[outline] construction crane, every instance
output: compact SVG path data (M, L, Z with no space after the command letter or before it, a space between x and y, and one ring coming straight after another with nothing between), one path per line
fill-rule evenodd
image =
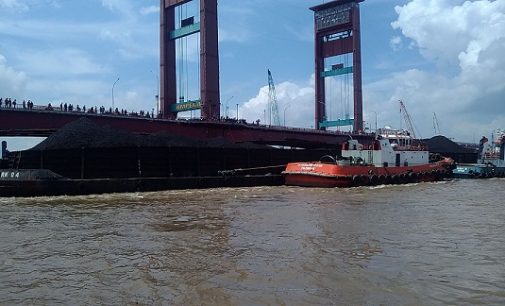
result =
M275 85L273 79L272 75L270 70L268 68L268 73L269 95L269 99L268 103L270 119L269 125L270 124L271 126L272 122L272 118L273 120L273 124L279 126L280 126L280 122L278 108Z
M400 112L403 116L405 122L407 126L407 129L411 134L414 139L418 139L417 138L412 121L410 116L402 100L399 101L400 105Z
M433 114L433 126L435 134L436 135L441 135L439 124L439 122L435 112Z

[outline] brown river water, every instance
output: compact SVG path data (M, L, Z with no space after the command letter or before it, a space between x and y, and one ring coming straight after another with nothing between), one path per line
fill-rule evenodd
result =
M0 305L505 305L505 179L458 180L435 183L343 189L315 189L280 187L199 190L72 197L20 198L0 198Z

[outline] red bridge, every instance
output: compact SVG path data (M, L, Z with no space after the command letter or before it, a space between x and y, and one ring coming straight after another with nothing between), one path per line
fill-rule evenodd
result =
M220 108L217 0L160 0L161 15L160 26L160 111L163 119L159 119L121 115L77 112L65 112L58 109L49 110L44 107L14 108L8 107L0 108L0 136L48 136L65 125L82 117L88 118L99 125L106 125L136 133L149 134L164 132L175 135L201 139L214 138L224 138L236 143L245 142L308 148L323 147L332 148L350 138L350 134L319 130L264 126L256 124L248 124L244 121L217 120L221 117ZM351 135L366 144L372 135L360 134L363 124L361 82L361 72L359 22L359 4L363 0L335 0L314 8L316 25L316 67L315 127L324 129L323 125L328 126L341 126L325 120L326 116L324 78L354 72L354 131L359 135ZM200 99L195 101L186 101L177 90L177 71L176 40L196 33L200 34ZM176 22L176 8L193 1L200 1L200 22L195 22L194 16ZM324 65L324 58L350 53L355 52L353 67L344 67L337 64L329 71ZM182 105L200 105L193 109L200 109L202 120L180 120L176 119Z
M160 132L164 132L174 135L200 139L219 138L224 138L236 143L247 142L263 144L310 148L322 147L333 148L349 138L350 134L328 131L321 131L309 129L289 128L249 124L244 121L229 120L225 121L175 120L158 119L107 114L91 114L80 112L63 112L59 110L54 110L13 108L0 108L0 136L38 136L47 137L65 125L80 118L85 117L102 126L107 125L116 128L140 134L152 134ZM361 135L353 135L352 137L364 140L370 138L370 135L365 134Z

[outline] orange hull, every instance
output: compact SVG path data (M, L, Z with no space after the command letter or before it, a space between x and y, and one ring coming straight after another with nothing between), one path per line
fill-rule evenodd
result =
M283 173L286 185L310 187L324 187L328 188L341 187L370 186L384 184L397 184L436 181L442 179L450 173L446 168L452 164L452 160L447 159L434 163L412 166L388 167L378 167L371 165L338 165L334 163L312 162L303 162L289 163Z

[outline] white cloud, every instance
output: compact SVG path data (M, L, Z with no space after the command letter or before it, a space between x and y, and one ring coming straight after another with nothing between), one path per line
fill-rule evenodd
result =
M23 11L28 9L28 6L18 0L0 0L0 8L10 9Z
M399 36L393 36L395 37L391 38L390 43L391 48L395 51L399 51L402 47L403 43L402 38Z
M398 19L392 23L393 28L401 30L404 36L413 40L419 48L421 53L428 58L447 61L459 61L463 66L467 64L476 64L480 53L493 43L505 37L505 1L501 0L492 1L484 0L471 2L467 1L459 5L454 5L455 1L460 3L463 1L435 0L412 0L408 4L394 8L398 14Z
M13 36L20 40L25 39L45 41L49 41L53 43L63 43L67 44L72 40L85 38L95 34L107 25L99 23L92 24L86 23L78 23L65 21L43 20L31 19L20 21L13 18L3 17L0 21L0 34L8 36Z
M409 111L425 138L433 134L432 120L433 112L437 113L444 134L471 142L474 133L486 135L493 129L505 126L504 114L505 106L505 58L505 0L464 2L444 0L413 0L402 6L397 6L398 19L392 23L393 28L400 30L405 38L410 39L426 59L438 64L439 70L427 71L416 69L398 72L388 78L365 86L366 96L373 99L366 109L379 111L380 122L390 123L400 122L398 112L388 113L391 108L397 108L399 98L405 100Z
M284 24L283 26L286 31L294 37L299 40L299 41L312 43L314 40L313 35L314 37L314 32L313 25L311 24L305 25L305 24L293 26L292 25Z
M25 73L17 71L11 67L8 67L6 58L0 54L0 95L3 95L5 97L12 96L10 97L15 97L22 94L27 83L27 79Z
M251 40L252 36L251 32L246 28L244 27L220 27L219 30L219 41L222 42L234 42L243 43Z
M234 42L243 43L249 41L254 38L254 31L250 23L252 18L254 17L254 10L250 9L245 6L224 6L220 7L219 22L219 42Z
M143 15L148 15L158 13L160 12L159 6L153 6L155 5L147 7L142 7L140 10L140 14Z
M105 41L110 41L118 45L118 52L124 59L137 59L149 56L158 56L156 45L156 41L158 37L157 31L159 31L158 20L148 23L139 20L140 15L148 15L160 10L155 6L144 7L137 9L135 1L125 0L102 0L102 5L111 11L119 13L120 19L113 23L110 23L102 26L99 32L99 38Z
M314 107L314 95L313 76L309 83L304 85L300 85L287 81L276 85L276 90L278 106L278 112L281 126L285 121L287 126L296 127L310 127L314 125L313 119ZM256 97L252 98L241 106L240 111L240 117L245 119L250 122L260 119L262 124L268 124L274 120L270 120L270 114L268 110L269 106L269 88L266 86L260 89ZM234 117L233 111L228 115Z
M68 48L66 49L59 49L36 51L22 51L17 54L23 68L30 71L31 75L50 75L54 77L56 75L60 76L87 75L102 74L108 72L108 69L95 62L87 53L81 50Z
M125 0L102 0L102 6L105 7L111 11L115 12L119 12L124 17L133 17L134 15L133 5L131 1Z
M34 95L32 99L35 104L43 105L51 101L55 102L62 101L82 105L88 103L94 104L98 103L104 105L104 102L110 103L111 97L111 86L102 82L94 80L88 80L77 77L65 79L57 78L53 79L37 78L32 80L29 85L29 89ZM38 99L36 98L43 96L47 96L47 101ZM87 104L89 106L96 106Z
M133 91L128 91L126 94L126 99L129 100L138 100L139 98L139 96L137 92Z
M53 0L49 2L52 7L57 8L61 8L62 6L61 2L59 1L61 0Z

